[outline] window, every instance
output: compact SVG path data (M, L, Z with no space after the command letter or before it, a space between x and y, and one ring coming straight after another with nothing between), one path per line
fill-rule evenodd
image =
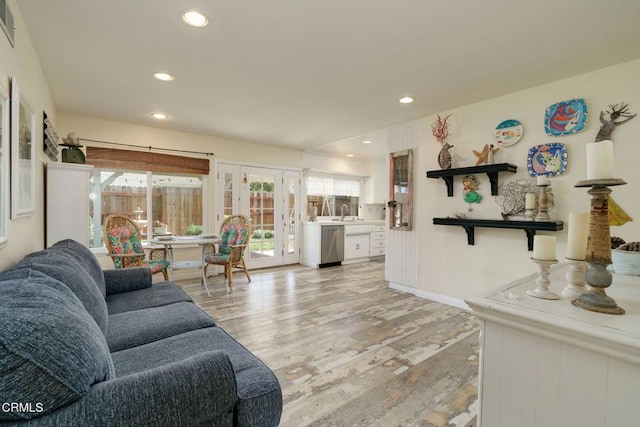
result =
M132 218L138 225L145 239L153 236L170 234L177 235L197 235L203 232L203 175L173 174L116 170L95 169L91 179L90 210L90 247L102 247L102 225L106 217L113 214L123 215Z
M358 177L338 177L319 174L311 174L306 177L307 195L307 216L312 217L316 211L316 216L328 216L332 217L345 216L358 216L359 212L359 198L361 194L362 179Z
M88 145L86 159L88 163L95 167L91 181L90 208L90 247L102 247L102 225L106 217L113 214L124 215L134 220L141 230L144 240L159 235L197 235L202 233L204 224L203 201L205 178L209 172L209 160L205 159L148 152L94 147Z

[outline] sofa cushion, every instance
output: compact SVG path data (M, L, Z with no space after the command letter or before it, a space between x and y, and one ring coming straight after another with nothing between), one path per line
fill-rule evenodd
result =
M56 251L44 250L29 255L21 262L8 271L19 269L30 269L41 272L65 284L78 298L94 319L104 334L107 332L107 325L108 315L106 302L94 280L80 265L77 261Z
M277 425L282 409L282 396L280 386L277 379L270 369L260 360L221 329L217 327L210 327L189 332L125 350L112 353L117 378L180 361L198 352L220 350L226 353L230 360L236 376L238 400L234 417L236 425Z
M189 302L193 300L181 289L171 282L159 282L148 288L127 292L107 295L106 300L109 315L130 311L162 306L179 302Z
M41 404L42 412L0 412L0 419L28 419L51 412L84 396L93 384L114 378L114 370L106 340L95 321L87 312L77 297L64 284L37 271L31 271L27 277L21 279L3 280L0 286L0 376L2 383L0 390L0 402L29 402Z
M66 239L56 243L50 247L50 249L63 252L79 262L82 268L93 278L103 297L106 297L106 290L103 272L98 260L88 247L78 242L71 239Z
M180 302L169 305L119 313L110 316L107 337L107 342L111 351L113 352L159 340L186 332L216 325L212 319L193 303L187 302Z

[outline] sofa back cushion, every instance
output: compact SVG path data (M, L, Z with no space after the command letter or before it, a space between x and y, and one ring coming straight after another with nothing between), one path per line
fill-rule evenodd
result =
M63 283L73 292L96 322L105 336L107 331L108 313L106 301L94 280L84 268L72 257L58 251L44 250L27 255L19 264L10 269L0 277L6 277L5 274L9 273L13 270L29 269L43 273ZM25 276L19 276L20 279Z
M106 297L106 289L103 271L98 260L88 247L78 242L71 239L66 239L58 242L51 246L48 250L60 251L76 260L93 279L98 287L103 297Z
M2 322L0 329L0 402L31 402L36 410L32 412L10 412L0 411L0 419L28 419L43 415L78 400L87 393L92 384L115 378L113 364L105 338L95 321L87 312L80 301L66 285L37 271L30 271L26 278L0 281L0 318Z

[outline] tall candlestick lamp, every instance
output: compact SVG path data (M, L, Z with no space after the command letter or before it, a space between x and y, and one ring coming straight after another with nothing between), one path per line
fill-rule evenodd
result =
M611 250L608 203L609 195L612 191L609 187L627 184L624 180L616 178L602 178L600 179L589 179L578 182L574 187L590 187L588 193L592 196L590 212L589 233L587 244L586 261L588 263L585 278L587 283L590 287L590 291L581 295L572 301L572 305L591 311L610 314L624 314L625 310L618 306L614 299L605 294L605 289L612 284L612 274L607 270L607 266L612 263L611 256Z

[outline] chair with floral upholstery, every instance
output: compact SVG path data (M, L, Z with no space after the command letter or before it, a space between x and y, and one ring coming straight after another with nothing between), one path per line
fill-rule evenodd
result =
M232 215L224 220L221 226L220 233L220 241L217 253L210 254L206 254L204 259L205 267L203 270L203 279L206 288L206 266L212 264L224 266L224 272L230 289L233 285L233 278L232 276L233 268L242 268L249 282L251 281L244 259L244 254L249 242L250 234L250 221L248 217L244 215Z
M145 253L142 245L140 230L135 222L129 218L119 215L111 215L106 218L103 229L103 235L108 254L112 258L115 268L144 267L149 267L153 274L162 272L165 280L168 280L167 270L170 264L166 259L166 249L152 249L149 260L145 259Z

